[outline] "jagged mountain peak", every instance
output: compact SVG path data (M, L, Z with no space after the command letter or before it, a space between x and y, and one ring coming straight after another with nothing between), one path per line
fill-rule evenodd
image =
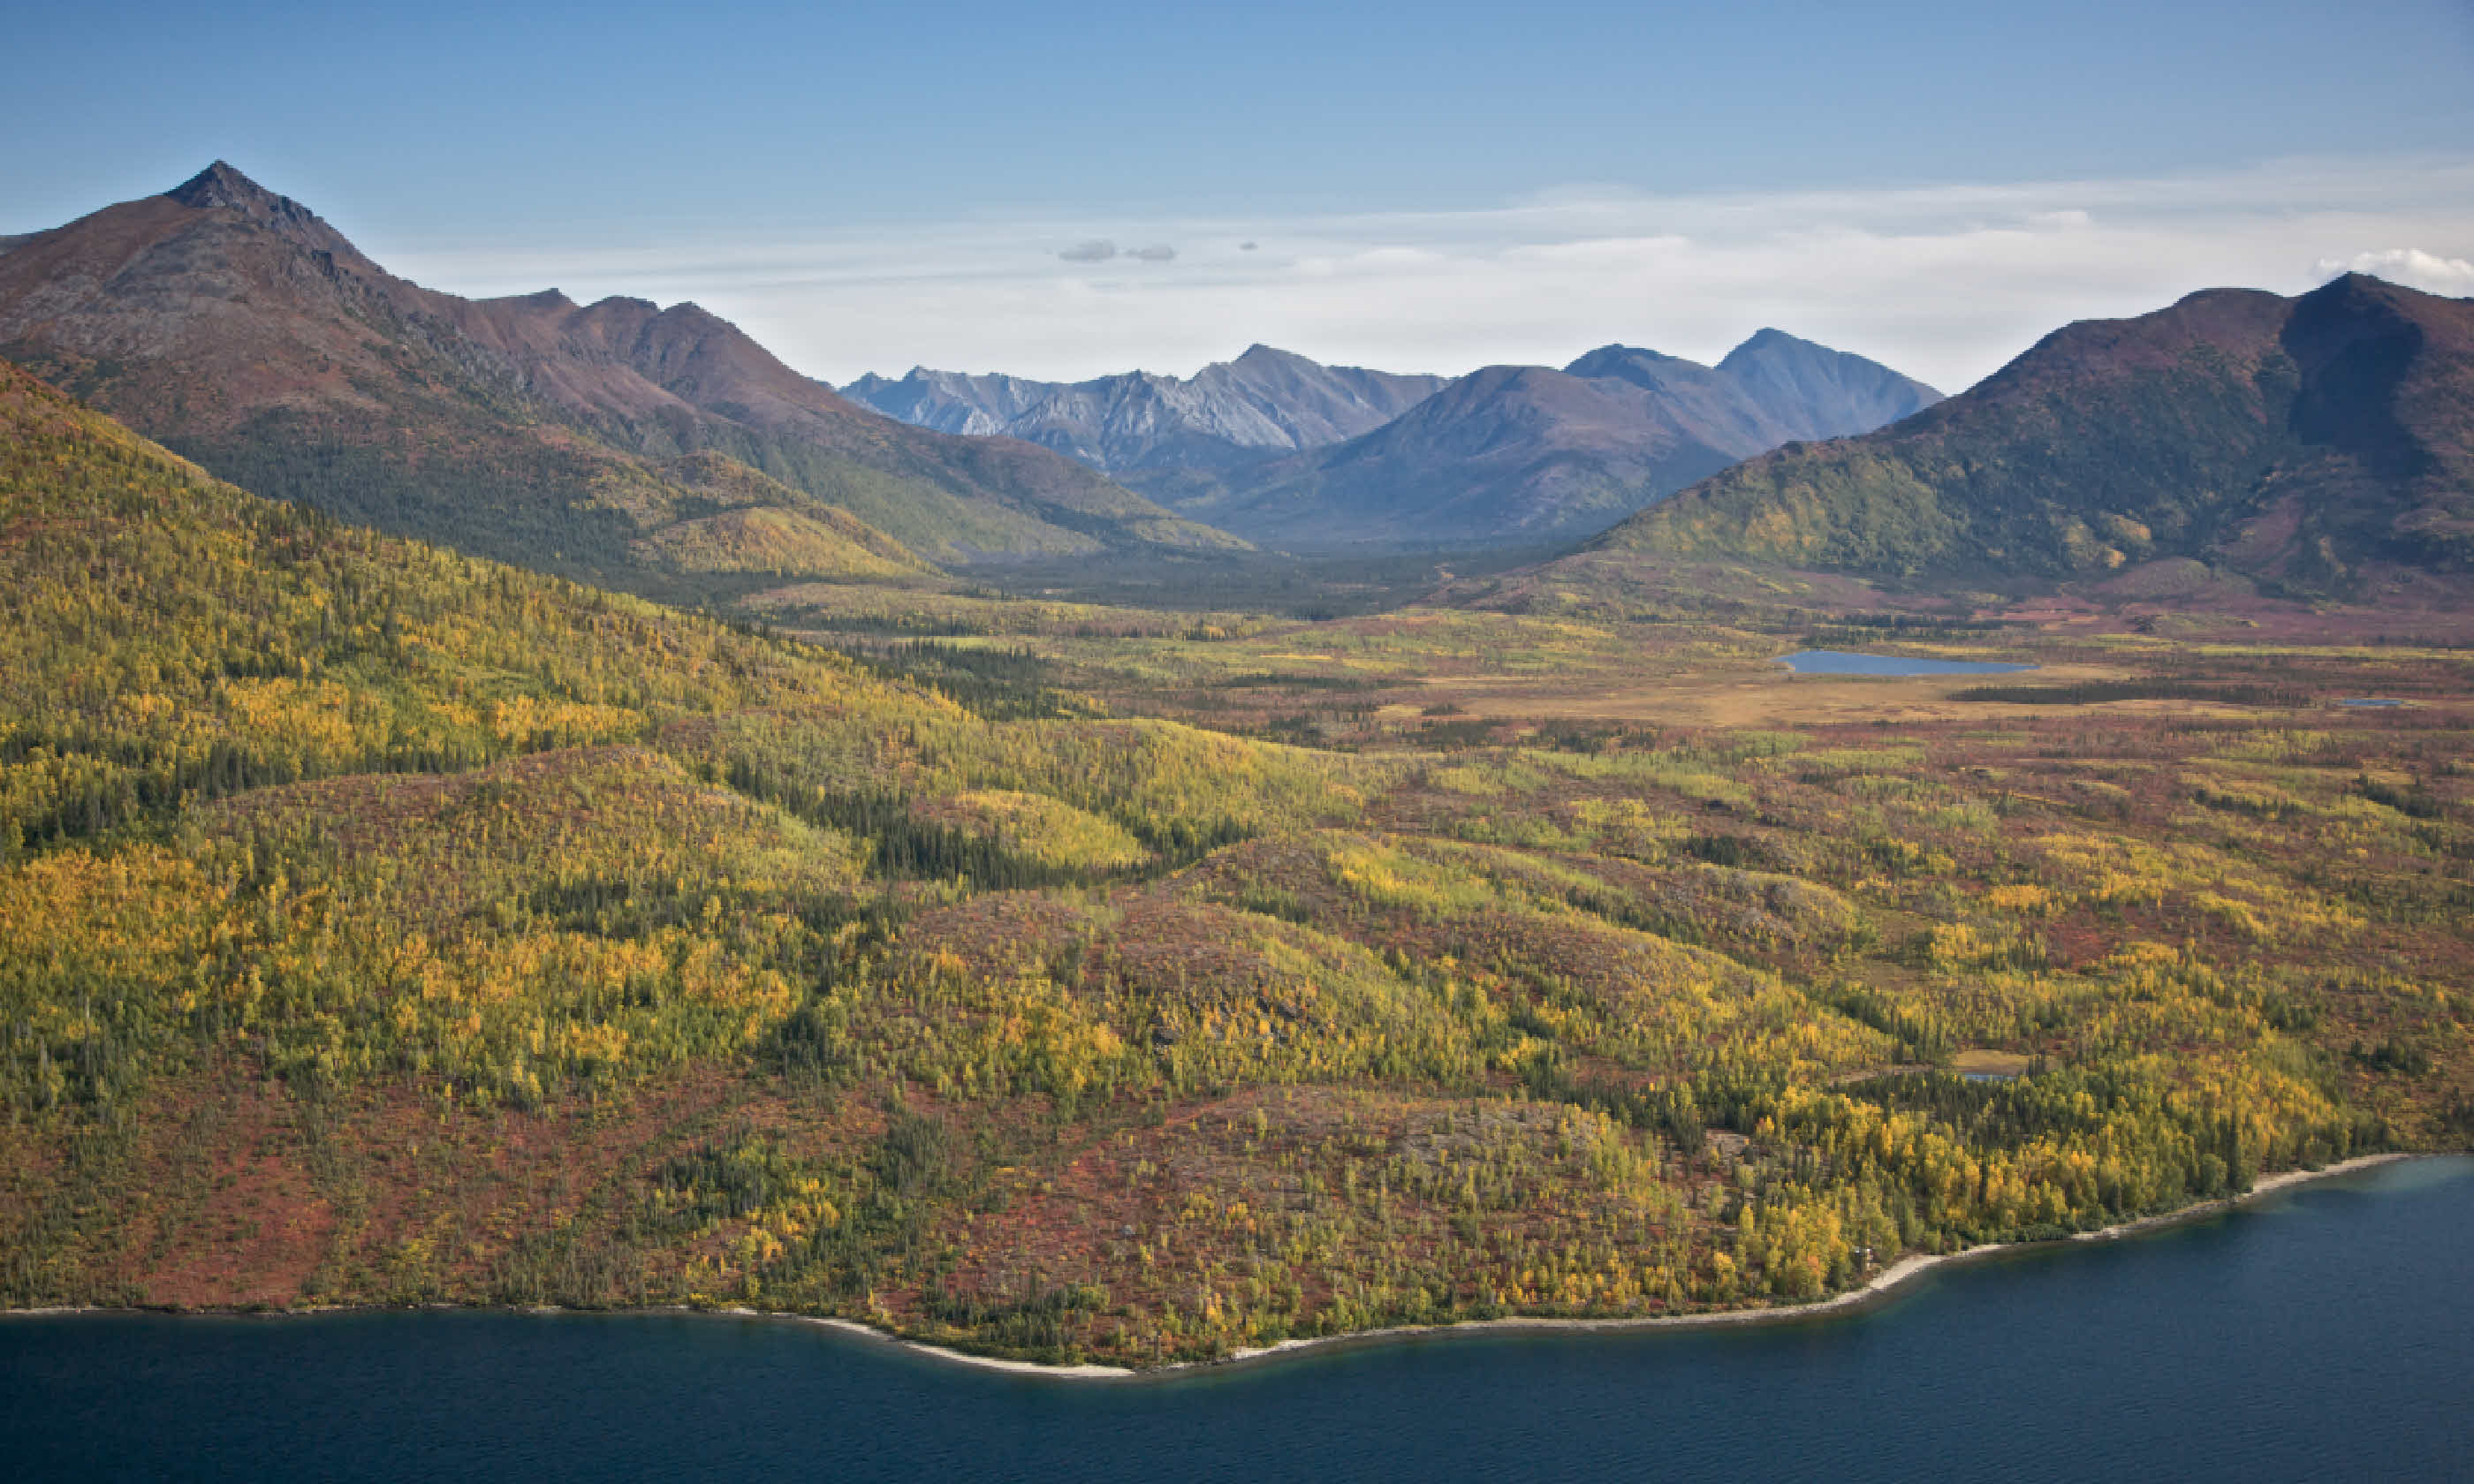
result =
M965 435L1005 434L1033 442L1118 473L1227 468L1337 442L1381 425L1442 386L1442 378L1322 365L1305 356L1256 342L1232 361L1215 362L1189 377L1131 371L1072 383L1029 380L996 373L967 374L915 367L899 381L864 375L839 389L860 402L906 421Z
M1830 348L1772 326L1763 326L1756 331L1729 352L1729 358L1772 348L1800 347L1821 350Z
M2300 296L2304 300L2360 299L2376 300L2394 304L2428 296L2373 275L2349 270L2330 279L2317 288Z
M225 160L217 159L189 179L164 194L182 203L196 207L237 206L282 200L255 181Z
M228 162L218 159L164 195L172 201L198 210L228 209L263 221L316 222L316 214L302 203L265 188Z
M1246 368L1268 365L1286 367L1321 365L1301 354L1258 342L1252 344L1227 364L1234 367Z
M369 262L349 240L306 204L265 187L220 158L158 198L195 214L181 218L188 226L175 229L202 229L210 233L236 227L261 243L279 243L295 251L326 254L330 266L340 262L364 278L385 276L376 264Z
M1904 419L1942 400L1939 391L1879 363L1770 327L1761 328L1729 352L1715 367L1716 373L1734 382L1782 429L1798 441L1846 436Z
M1896 372L1851 352L1845 351L1772 327L1761 327L1729 351L1715 366L1718 371L1733 375L1746 375L1763 363L1801 362L1821 366L1861 367L1880 376L1897 376Z

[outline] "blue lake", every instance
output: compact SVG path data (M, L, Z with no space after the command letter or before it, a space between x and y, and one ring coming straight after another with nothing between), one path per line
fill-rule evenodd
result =
M2113 1243L2047 1248L1934 1271L1883 1305L1833 1320L1731 1330L1572 1335L1465 1334L1346 1348L1155 1381L1075 1382L975 1371L807 1325L710 1317L385 1313L265 1320L74 1316L0 1321L0 1457L11 1479L566 1479L1482 1480L1690 1478L1909 1480L2466 1478L2474 1455L2474 1160L2390 1165L2283 1192L2231 1214Z
M1825 650L1804 650L1779 658L1796 673L1897 677L2019 673L2038 668L2032 664L1950 660Z

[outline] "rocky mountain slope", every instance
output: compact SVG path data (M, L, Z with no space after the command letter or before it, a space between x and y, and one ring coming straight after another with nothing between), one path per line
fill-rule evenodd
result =
M1722 358L1715 371L1752 400L1779 430L1794 440L1825 439L1893 423L1943 399L1938 391L1869 359L1817 345L1773 328L1763 328Z
M674 521L720 515L706 482L681 478L672 462L694 453L725 457L768 476L778 516L831 527L830 506L938 561L1234 544L1047 450L1008 440L961 440L913 428L856 406L786 366L731 324L690 303L665 308L628 298L579 306L555 291L484 301L437 293L390 275L312 212L219 162L166 195L116 205L22 241L0 257L0 350L237 483L379 527L597 581L670 590L657 534ZM792 545L821 551L809 530Z
M899 380L867 375L840 389L844 395L909 422L955 434L1012 436L1041 444L1117 475L1181 469L1221 470L1342 441L1386 423L1441 387L1445 379L1322 365L1305 357L1257 344L1231 362L1214 363L1188 379L1138 371L1071 383L915 369Z
M1871 436L1787 446L1722 473L1608 533L1600 547L1663 557L1743 559L1895 578L2103 578L2150 584L2223 573L2298 592L2348 590L2378 567L2463 572L2474 558L2474 305L2351 274L2294 299L2249 290L2209 290L2139 319L2075 323L2055 332L1970 392Z
M1337 445L1231 472L1208 487L1154 490L1186 514L1257 540L1298 550L1557 541L1583 538L1737 461L1794 440L1869 430L1930 405L1940 394L1876 363L1766 329L1741 345L1715 368L1637 347L1609 345L1563 368L1493 366L1456 380L1383 427Z

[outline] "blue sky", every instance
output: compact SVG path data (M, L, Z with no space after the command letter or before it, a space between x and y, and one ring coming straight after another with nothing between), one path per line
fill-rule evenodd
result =
M1454 371L1490 359L1561 359L1613 338L1708 355L1774 316L1950 382L1973 379L2050 323L2248 273L2270 288L2303 287L2319 265L2388 252L2445 291L2474 250L2474 3L2463 0L2033 5L1254 4L531 6L66 6L5 0L10 56L0 115L0 231L31 229L170 185L216 156L319 209L380 260L436 286L479 294L544 286L705 301L820 375L929 363L1068 375L1136 365L1179 371L1264 338L1321 355ZM1059 259L1088 240L1176 248L1174 261ZM1905 275L1843 272L1883 241L1916 249Z

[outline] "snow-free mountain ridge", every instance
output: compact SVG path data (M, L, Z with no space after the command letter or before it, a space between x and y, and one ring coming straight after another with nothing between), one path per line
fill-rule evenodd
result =
M1078 463L1018 441L951 438L875 414L795 372L733 325L696 306L615 298L581 306L556 291L477 301L433 291L388 274L313 212L219 161L166 194L111 206L18 243L0 257L0 351L232 481L262 493L315 503L339 516L578 577L667 594L712 593L716 572L823 576L804 558L850 537L850 516L875 529L857 545L870 566L900 546L945 562L1121 550L1225 549L1241 543L1185 521ZM709 527L686 544L655 539L671 524L725 513L760 491L787 517ZM735 461L752 477L675 463L699 454ZM735 554L715 545L761 530L760 549ZM691 548L697 576L674 568Z
M1393 421L1346 442L1226 472L1206 484L1147 486L1155 496L1191 516L1259 541L1298 551L1543 543L1581 539L1728 466L1786 443L1866 432L1937 402L1935 390L1869 360L1765 328L1713 368L1647 349L1610 344L1563 368L1493 366L1455 379Z
M1189 378L1137 371L1069 383L916 369L899 380L867 375L840 389L849 397L907 421L952 434L1012 436L1044 445L1113 474L1170 469L1218 470L1342 441L1386 423L1443 385L1444 378L1331 366L1258 344L1232 361L1211 364Z

